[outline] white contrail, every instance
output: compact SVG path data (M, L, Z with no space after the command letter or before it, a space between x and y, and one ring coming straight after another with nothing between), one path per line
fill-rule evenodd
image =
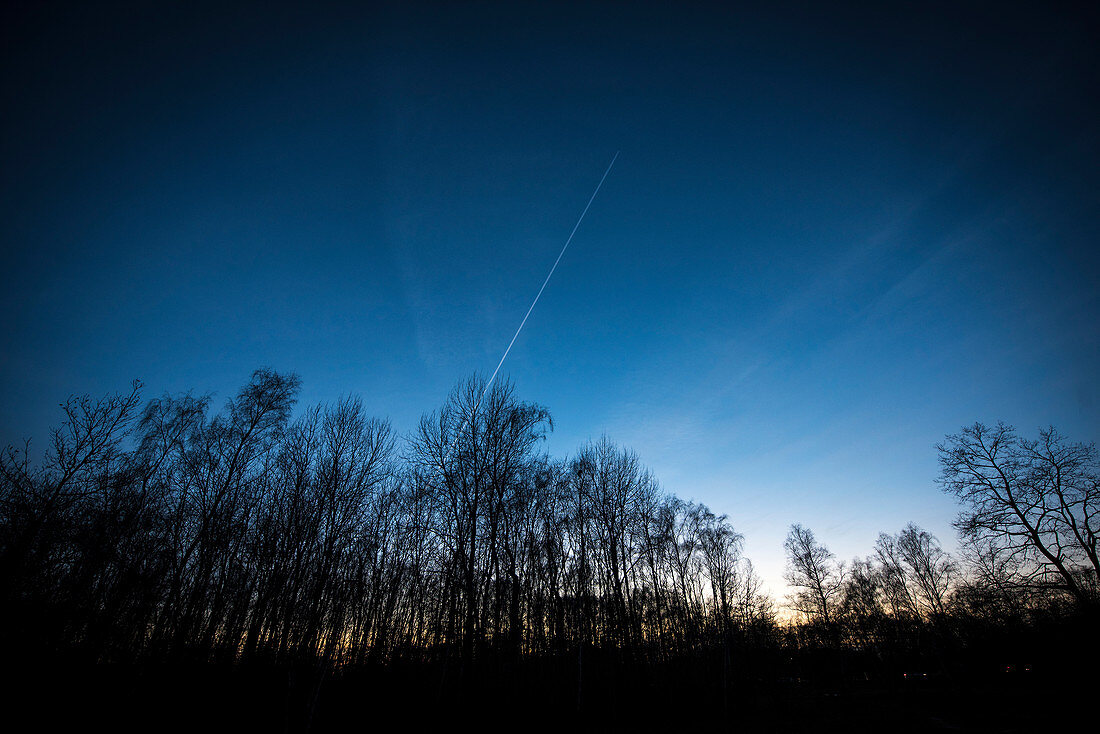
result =
M617 151L608 166L585 206L559 254L517 329L494 371L489 379L477 404L479 406L481 401L486 395L505 360L552 276L570 244L582 221L616 161L620 151Z
M515 342L523 328L576 233L582 221L615 163L621 151L617 151L608 166L585 206L549 272L502 356L491 376L485 386L474 407L474 415L488 392ZM449 460L454 446L453 439L444 457L444 464ZM468 415L455 438L463 432L470 419Z

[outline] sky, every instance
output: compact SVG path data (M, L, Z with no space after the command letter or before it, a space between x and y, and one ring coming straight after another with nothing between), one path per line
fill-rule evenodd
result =
M613 154L622 152L501 370L523 398L549 407L556 427L545 448L559 457L604 434L636 451L669 491L728 515L773 595L783 597L783 541L791 522L807 526L842 560L871 553L876 536L916 522L953 550L956 503L939 490L936 443L974 421L1012 423L1027 435L1051 424L1076 441L1100 439L1100 144L1097 19L1073 4L767 4L766 12L688 3L97 4L7 3L2 21L0 147L0 444L42 446L66 396L123 392L138 377L148 397L191 390L225 400L261 365L301 375L303 406L354 393L404 435L467 374L492 372Z

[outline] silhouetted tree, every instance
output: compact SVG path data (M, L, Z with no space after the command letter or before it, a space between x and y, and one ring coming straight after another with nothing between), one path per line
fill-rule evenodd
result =
M938 544L934 536L910 522L898 535L880 534L876 544L876 555L880 564L885 597L894 616L933 616L944 614L951 583L956 573L956 565Z
M513 385L501 380L487 390L484 378L474 377L459 385L439 412L423 418L410 444L410 457L438 508L437 538L445 548L447 568L443 570L447 642L460 641L461 659L465 669L473 661L475 650L485 639L486 631L499 632L499 627L493 619L496 583L502 581L499 550L505 506L514 501L513 493L520 490L535 461L534 448L550 425L549 412L540 406L517 401Z
M1100 530L1100 472L1095 445L1069 442L1053 428L1043 429L1036 440L1021 439L1010 426L1000 423L991 428L976 422L938 445L942 470L940 482L944 490L958 497L965 507L956 524L960 531L1001 574L1008 573L1012 584L1054 586L1066 590L1081 606L1095 605L1100 581L1097 535Z
M793 608L812 621L819 621L827 626L835 620L837 606L840 601L844 575L843 565L837 562L827 547L817 542L812 531L798 524L792 524L785 543L787 557L786 580L795 590L791 598Z

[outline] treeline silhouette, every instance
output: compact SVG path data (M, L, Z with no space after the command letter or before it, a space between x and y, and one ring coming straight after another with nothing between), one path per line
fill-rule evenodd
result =
M0 643L20 669L38 671L58 694L91 708L125 700L112 716L145 721L163 708L200 721L182 702L278 729L323 728L385 709L488 718L503 727L521 725L517 711L534 706L544 722L583 713L591 721L769 721L778 703L797 722L820 717L827 689L871 684L890 695L864 712L872 718L917 680L1002 686L996 672L1019 665L1029 684L1079 658L1049 644L1092 630L1100 568L1096 559L1097 479L1095 450L1046 431L1038 442L1021 441L1008 427L973 426L940 447L944 487L970 503L959 527L967 541L962 558L950 558L930 534L913 525L880 538L871 557L841 565L807 528L793 525L787 541L790 620L765 593L728 518L664 492L634 453L603 437L561 460L539 450L552 424L547 408L518 399L512 384L469 377L405 438L366 411L357 397L292 413L300 386L298 377L263 369L216 413L209 397L166 396L143 403L139 389L100 400L71 398L41 460L27 448L9 448L0 462ZM9 689L33 697L37 683Z

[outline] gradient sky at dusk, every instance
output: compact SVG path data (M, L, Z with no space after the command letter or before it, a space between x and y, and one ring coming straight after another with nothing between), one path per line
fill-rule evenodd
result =
M118 392L140 377L149 396L192 389L226 399L260 365L301 374L306 405L359 392L368 408L406 433L466 374L492 371L614 151L622 154L504 366L522 397L550 407L556 427L548 448L559 456L604 433L637 451L669 490L728 514L772 590L782 597L782 542L790 522L806 524L843 560L870 552L877 534L916 521L953 548L955 503L936 488L936 442L968 422L1006 420L1028 433L1050 423L1078 441L1100 439L1100 156L1098 24L1071 6L861 5L775 6L766 15L696 6L494 3L308 7L138 4L115 8L25 3L4 10L0 313L0 442L42 445L66 395Z

